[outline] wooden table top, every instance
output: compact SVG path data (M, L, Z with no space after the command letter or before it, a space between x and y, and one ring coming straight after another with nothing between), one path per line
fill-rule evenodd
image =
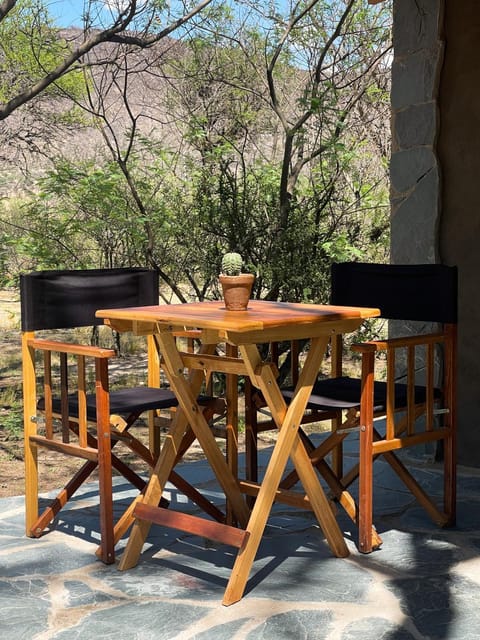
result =
M177 329L198 329L217 332L223 339L231 338L233 343L239 343L244 341L258 341L259 335L267 341L271 339L281 339L304 338L328 331L327 325L360 324L364 319L379 316L381 310L372 308L304 304L254 300L250 301L247 311L227 311L222 300L165 305L98 310L96 316L102 318L113 327L122 330L135 329L135 325L162 325Z

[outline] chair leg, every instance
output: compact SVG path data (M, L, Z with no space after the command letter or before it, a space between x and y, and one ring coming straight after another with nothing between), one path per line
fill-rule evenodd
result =
M362 359L362 384L360 414L359 459L359 511L358 516L359 538L359 550L363 553L370 553L373 548L372 532L373 522L373 401L374 379L374 352L367 352Z
M249 377L245 381L245 447L246 469L246 479L254 482L258 482L258 437L257 414L253 396L255 391Z
M35 362L35 352L28 344L28 340L34 337L33 332L23 332L22 337L22 368L23 376L24 438L25 476L25 515L26 535L31 536L31 530L38 517L38 472L37 445L31 441L30 437L37 434L36 409L36 385Z
M115 561L114 540L113 500L112 470L111 464L105 463L101 465L99 462L99 498L101 545L100 559L106 564L111 564Z
M102 561L107 564L113 563L115 559L114 544L113 499L112 464L112 446L110 428L110 418L108 384L108 361L96 359L95 363L96 381L96 398L97 418L96 425L97 429L98 451L99 498L100 516L101 552L100 556Z
M25 519L26 535L29 537L35 537L32 532L35 528L35 524L38 518L38 470L37 447L31 443L28 438L25 438Z

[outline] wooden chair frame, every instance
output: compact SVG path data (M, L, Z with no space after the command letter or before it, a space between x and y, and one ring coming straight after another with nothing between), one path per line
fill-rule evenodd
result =
M129 306L155 304L158 300L158 275L147 269L100 270L39 272L22 276L22 340L24 416L26 535L38 538L73 495L96 469L99 477L100 544L97 554L105 563L113 563L115 545L133 522L133 503L115 524L113 518L112 473L113 468L142 493L147 482L112 451L120 441L145 463L146 473L153 468L160 449L159 411L166 408L171 419L177 400L169 390L160 389L160 364L158 351L153 335L146 336L148 365L147 386L126 390L127 397L120 391L109 391L108 363L116 354L113 349L83 345L39 337L37 331L100 324L94 313L107 296L114 303ZM39 480L38 447L85 460L83 464L48 506L39 514ZM173 470L169 480L212 517L223 522L226 516ZM136 420L148 410L149 447L128 432ZM225 412L224 401L205 397L201 400L206 420ZM194 440L186 436L178 453L179 461ZM192 350L195 336L193 331L187 338L188 348ZM92 374L94 378L93 385L87 382ZM87 297L83 305L82 292ZM58 358L58 366L51 365Z
M108 360L116 354L113 350L35 339L33 332L23 333L22 342L24 399L24 418L26 531L29 536L38 537L94 469L98 467L100 506L101 560L106 563L114 562L112 478L112 467L108 375ZM38 446L84 459L87 461L39 517L38 511ZM86 378L87 362L93 358L95 370L95 392L97 409L95 422L96 436L95 447L88 429L86 395L87 391ZM68 366L67 358L70 354L76 359L78 374L78 396L79 416L74 422L68 419ZM39 414L37 408L37 385L35 359L37 349L43 352L45 401L44 422L44 435L38 434ZM60 353L61 398L62 412L59 416L53 409L52 376L52 352ZM55 437L54 418L61 419L61 438ZM76 442L70 442L71 434L75 429L77 433Z

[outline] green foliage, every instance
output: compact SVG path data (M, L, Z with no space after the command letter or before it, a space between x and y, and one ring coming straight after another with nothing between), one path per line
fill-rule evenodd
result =
M124 176L117 164L109 161L100 166L90 161L76 163L59 159L54 166L38 184L41 190L23 207L25 233L16 239L16 249L19 254L35 256L35 268L86 268L92 266L115 266L145 264L145 246L146 242L145 219L140 215ZM161 200L154 195L161 169L159 161L146 169L134 158L132 170L138 176L137 187L145 200L150 202L148 221L159 235L169 226L168 214Z
M70 45L64 40L58 38L58 33L45 5L35 0L19 0L15 6L0 23L0 101L7 101L52 70L70 53ZM79 97L83 92L84 83L80 71L73 70L46 90L47 94L61 96L65 91L72 96Z
M4 433L7 440L14 441L20 441L23 437L23 405L21 401L21 391L15 387L6 387L0 394L0 404L4 409L0 414L0 428Z
M3 245L0 261L11 266L15 252L15 266L28 264L32 268L109 266L155 264L171 292L170 300L182 290L186 299L221 296L216 284L224 252L234 249L243 256L247 270L257 273L253 297L286 300L327 302L329 294L329 269L333 260L384 260L388 254L388 148L383 139L388 90L383 75L371 73L372 61L388 39L388 31L381 22L382 10L360 7L349 16L340 35L326 47L345 4L320 1L283 41L287 21L276 14L255 22L251 18L257 10L257 3L243 24L235 24L237 14L224 6L211 6L205 17L205 31L193 30L190 40L182 42L181 56L161 57L166 80L159 121L167 119L181 133L175 154L152 136L136 132L127 160L119 151L116 162L98 155L90 161L55 160L53 169L40 180ZM29 76L36 71L25 58L15 62ZM63 43L50 47L47 30L42 36L53 54L61 56ZM268 79L264 70L274 59ZM305 3L294 5L300 12Z

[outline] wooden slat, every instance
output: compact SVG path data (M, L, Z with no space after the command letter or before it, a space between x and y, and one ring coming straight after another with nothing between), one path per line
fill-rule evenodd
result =
M246 375L246 369L242 361L236 357L220 356L213 355L209 356L198 354L193 354L186 352L180 352L185 368L201 370L208 373L217 372L233 375Z
M343 372L343 337L341 333L337 333L332 335L331 342L331 377L341 377Z
M373 349L377 351L383 351L389 348L395 348L397 349L402 347L417 346L428 344L442 343L446 339L443 333L433 333L431 334L423 334L412 336L396 338L391 338L387 340L378 340L351 345L352 350L361 352L365 350Z
M226 427L226 454L227 464L234 478L238 478L238 376L236 372L226 374L226 389L227 407L225 429ZM238 348L232 345L226 344L226 358L231 358L239 363L238 354ZM227 514L227 524L233 525L237 523L234 513L227 498L226 508Z
M387 389L386 412L386 438L389 440L395 437L395 374L396 360L395 358L396 352L394 348L387 348Z
M78 421L79 431L79 445L83 447L87 446L87 411L86 388L86 381L85 356L77 356L77 371L78 393L78 403L79 417Z
M299 363L300 349L300 345L299 341L295 340L291 342L291 377L292 385L295 386L297 385L299 374Z
M53 398L52 393L52 379L51 356L51 352L45 350L44 355L44 391L45 413L44 411L45 419L45 424L46 436L51 439L53 436L53 419L52 402Z
M68 365L66 352L60 352L60 392L61 396L60 400L61 404L61 414L62 436L62 441L68 444L70 435L69 430L69 419L68 396L69 389L68 388Z
M153 506L138 502L135 507L134 514L136 518L171 528L187 532L224 544L238 548L242 546L247 535L245 531L234 527L176 511Z
M78 457L88 460L97 461L98 451L89 447L81 447L76 444L65 443L58 440L49 439L44 436L36 435L31 435L30 440L40 446L63 453L63 454Z
M73 343L67 343L59 341L42 339L28 339L28 345L32 348L75 355L82 355L87 357L104 358L110 358L115 356L115 351L111 349L107 349L95 346L81 345Z
M331 365L330 367L331 377L341 377L343 374L343 347L344 343L342 333L336 333L331 338L330 344L331 352ZM334 448L331 454L331 464L333 469L338 477L343 476L343 445L341 440ZM342 422L342 412L335 411L331 417L331 429L333 433L339 428Z
M308 496L286 489L279 489L275 492L275 501L284 504L302 509L312 510ZM239 484L242 492L250 496L256 497L260 489L260 484L250 481L240 480Z
M147 383L149 387L160 388L160 357L158 352L156 342L151 334L147 338ZM149 446L152 453L157 457L159 453L161 444L160 436L162 431L155 426L155 421L160 412L151 409L148 413Z
M337 332L344 333L349 333L355 331L363 323L363 318L351 318L337 321L333 321L311 325L304 325L300 322L289 326L269 327L265 330L251 331L245 334L234 331L220 331L219 334L220 339L236 345L249 344L260 344L266 341L275 341L277 342L293 340L301 340L310 337L315 338L333 334Z
M416 367L415 359L416 355L415 346L409 346L407 350L407 431L408 435L413 435L415 431L415 365Z
M399 449L424 443L439 440L445 438L448 432L445 428L439 428L429 432L421 432L412 435L399 438L395 438L387 441L384 439L373 444L374 456L387 451Z
M426 430L431 432L434 428L434 365L435 345L430 344L427 346L426 363Z

